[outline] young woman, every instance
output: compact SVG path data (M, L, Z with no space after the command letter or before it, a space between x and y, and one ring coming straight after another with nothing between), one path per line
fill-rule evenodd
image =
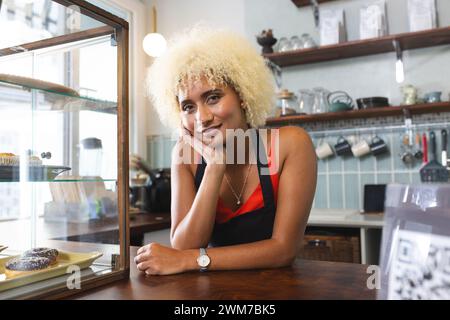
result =
M139 270L152 275L164 275L196 270L224 270L280 267L290 265L295 258L305 230L316 187L316 158L312 143L307 133L299 127L283 127L279 129L257 129L264 124L268 113L274 105L274 90L272 77L263 59L247 40L227 30L215 30L197 26L183 33L171 43L167 52L153 63L149 75L149 90L155 107L164 123L180 129L181 134L172 154L171 248L155 243L147 244L139 249L135 261Z

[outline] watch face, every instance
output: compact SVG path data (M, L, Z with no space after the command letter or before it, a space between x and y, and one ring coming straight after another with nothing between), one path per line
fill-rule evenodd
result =
M206 267L208 266L210 262L210 258L206 255L203 255L198 258L198 263L200 267Z

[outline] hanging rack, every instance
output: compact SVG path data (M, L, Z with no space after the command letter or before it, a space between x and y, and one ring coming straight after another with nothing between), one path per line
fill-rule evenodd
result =
M308 132L310 136L317 138L329 136L341 135L358 134L371 133L375 134L380 132L384 132L405 131L406 127L403 123L403 125L385 126L362 128L340 129L331 130L311 131ZM411 124L408 129L415 130L424 130L433 129L448 128L450 125L448 122L441 122L437 123L417 124Z

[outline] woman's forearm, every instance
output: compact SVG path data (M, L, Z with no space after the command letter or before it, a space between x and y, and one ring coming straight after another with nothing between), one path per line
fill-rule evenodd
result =
M231 246L208 248L207 253L211 260L208 270L235 270L244 269L267 268L276 268L291 265L295 258L297 251L297 246L291 244L287 245L275 239L269 239L250 243ZM199 255L199 249L185 250L185 271L199 270L199 267L196 260Z
M189 211L176 227L174 230L171 238L172 246L178 249L186 249L203 247L207 246L212 233L215 221L216 210L220 187L224 174L223 170L206 166L204 176L201 183L192 205Z

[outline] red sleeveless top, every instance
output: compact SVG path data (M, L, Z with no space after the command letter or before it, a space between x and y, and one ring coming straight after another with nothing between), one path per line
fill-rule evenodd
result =
M217 205L216 214L216 223L223 223L228 221L233 218L264 207L264 202L261 184L260 182L245 203L242 204L237 210L233 212L230 208L226 207L220 197L219 197ZM268 153L268 157L267 161L270 169L270 176L274 194L274 198L275 204L277 203L279 176L278 172L273 172L272 166L273 162L272 155L273 144L271 141L271 147Z

